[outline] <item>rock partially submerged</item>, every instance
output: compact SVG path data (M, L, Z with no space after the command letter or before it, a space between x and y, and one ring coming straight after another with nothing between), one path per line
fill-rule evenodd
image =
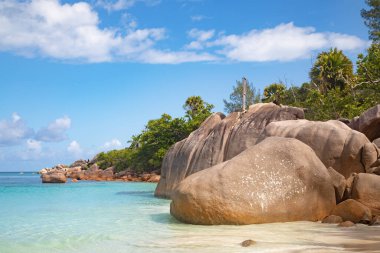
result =
M326 217L322 220L322 223L335 224L339 224L343 222L343 220L340 216L334 215L330 215Z
M62 178L62 174L66 178L71 178L73 183L79 180L107 181L120 181L143 182L152 182L157 183L160 179L160 175L157 174L157 172L143 173L135 173L131 171L127 170L116 173L115 172L113 167L110 167L104 170L100 169L96 163L90 164L84 160L78 160L69 166L63 165L58 165L51 168L46 168L39 171L43 182L45 177L47 181L51 180L51 183L55 183L55 181L49 179L53 177ZM60 182L65 183L66 181L61 180Z
M312 221L320 220L329 215L336 203L333 185L329 174L326 168L309 146L295 139L272 137L248 149L230 160L210 168L191 175L182 181L174 191L172 195L171 214L181 221L194 224L246 224L293 221L305 220Z
M226 117L220 113L213 114L202 124L200 128L191 133L188 138L177 143L171 147L164 158L161 170L161 178L155 192L155 196L160 197L170 198L172 192L179 182L188 176L197 172L228 160L232 158L248 148L256 144L257 140L262 132L269 123L275 121L300 119L304 118L304 113L302 109L293 107L279 106L272 103L251 105L249 109L245 114L237 112L232 113Z
M64 173L55 172L51 172L49 173L45 173L41 175L42 182L45 183L66 183L67 179Z

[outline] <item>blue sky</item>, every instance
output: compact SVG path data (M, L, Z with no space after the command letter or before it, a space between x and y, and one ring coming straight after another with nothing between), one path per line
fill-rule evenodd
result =
M360 15L360 10L366 7L363 0L328 0L312 1L298 0L236 1L218 0L115 0L69 1L47 0L0 0L0 171L31 171L61 163L70 163L78 158L89 158L101 151L125 147L131 136L140 132L149 119L158 118L164 112L178 118L184 114L182 104L190 95L200 95L206 101L215 105L215 111L223 111L223 98L227 98L236 80L245 75L258 90L271 83L282 80L288 85L299 85L308 80L308 72L317 54L332 47L340 47L354 62L358 53L364 52L368 44L367 30Z

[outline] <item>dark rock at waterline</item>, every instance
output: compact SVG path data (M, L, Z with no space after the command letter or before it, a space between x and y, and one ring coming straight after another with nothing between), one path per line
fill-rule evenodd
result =
M380 216L374 216L372 220L369 225L374 226L380 226Z
M212 115L196 130L190 134L188 138L173 145L168 151L164 158L161 170L161 178L155 192L155 196L170 198L173 190L184 178L194 173L221 163L232 158L248 148L256 144L258 138L264 129L269 123L275 121L303 119L304 115L303 109L293 107L279 106L272 103L260 103L249 107L249 110L245 113L233 112L226 117L220 113L216 113Z
M322 220L322 223L333 224L338 224L343 222L343 220L340 216L334 215L330 215L326 217Z
M246 240L242 242L241 243L242 248L243 247L247 247L255 245L257 243L253 240L249 239L250 240Z
M351 227L356 226L354 225L356 224L351 221L345 221L340 223L339 222L338 227Z
M372 141L378 138L380 138L380 105L377 105L373 107L362 113L359 117L356 117L347 125L353 129L363 133L364 134L368 137L368 139Z
M352 199L348 199L338 204L334 209L331 214L336 215L342 217L343 221L350 221L356 223L364 223L368 224L372 219L372 216L371 211L369 208L357 201Z
M50 173L45 173L41 175L42 183L66 183L67 179L64 173L57 173L54 172Z
M336 205L335 193L331 178L326 168L309 146L295 139L276 137L271 137L250 148L228 161L190 175L177 186L172 195L171 214L179 220L187 223L198 224L246 224L297 221L315 221L320 220L329 215Z

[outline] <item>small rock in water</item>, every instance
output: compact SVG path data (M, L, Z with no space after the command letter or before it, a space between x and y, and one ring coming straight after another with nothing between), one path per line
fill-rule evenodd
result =
M380 216L375 216L372 220L370 224L372 226L380 226Z
M241 243L241 246L244 247L248 247L256 244L257 243L253 240L249 239L250 240L246 240Z
M339 224L337 223L342 223L343 221L341 217L339 216L334 215L330 215L326 217L322 220L322 223L335 224L333 223Z
M349 227L356 226L354 225L356 224L351 221L346 221L344 222L340 222L342 223L338 224L338 227Z

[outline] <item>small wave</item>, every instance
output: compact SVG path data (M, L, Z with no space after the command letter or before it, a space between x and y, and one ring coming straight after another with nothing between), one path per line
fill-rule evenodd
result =
M139 196L144 195L153 195L154 191L120 191L122 192L117 192L116 195L135 195Z

